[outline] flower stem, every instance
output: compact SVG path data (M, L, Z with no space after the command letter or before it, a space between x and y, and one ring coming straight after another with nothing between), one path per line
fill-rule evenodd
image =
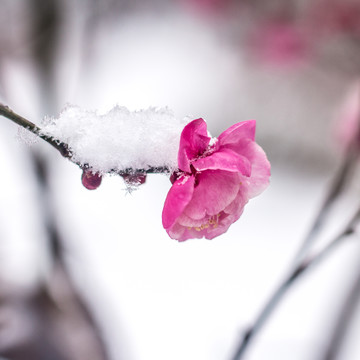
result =
M276 290L260 313L253 325L247 330L232 360L240 360L244 354L250 342L261 328L264 324L280 301L286 293L301 275L317 264L324 260L341 241L346 238L354 232L354 228L360 219L360 207L358 210L342 232L341 232L321 250L317 253L315 255L309 256L300 262L280 286Z

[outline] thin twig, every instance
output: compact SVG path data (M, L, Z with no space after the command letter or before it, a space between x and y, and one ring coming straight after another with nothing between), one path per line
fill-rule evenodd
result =
M60 152L62 156L69 158L71 157L71 153L68 149L68 147L65 143L55 140L52 138L43 134L40 127L36 126L35 124L21 116L17 114L13 111L7 106L0 103L0 115L1 115L21 126L27 130L31 132L40 138L47 142Z
M263 325L283 297L300 276L316 264L324 260L341 241L354 232L354 228L360 219L360 207L358 210L342 232L341 232L321 250L316 254L312 256L309 256L300 263L291 273L270 298L252 326L247 330L235 354L232 359L235 360L240 360L244 354L250 342Z

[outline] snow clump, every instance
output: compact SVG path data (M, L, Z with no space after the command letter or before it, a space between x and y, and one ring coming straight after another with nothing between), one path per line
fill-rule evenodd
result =
M58 118L45 118L42 129L42 133L68 145L72 155L71 160L77 163L81 166L85 166L101 174L112 172L119 172L131 169L142 169L147 170L153 167L168 167L171 171L177 168L177 156L179 145L180 135L184 127L190 119L177 120L169 108L150 108L133 112L124 107L116 106L105 114L100 114L96 111L85 110L73 105L69 105L62 110Z

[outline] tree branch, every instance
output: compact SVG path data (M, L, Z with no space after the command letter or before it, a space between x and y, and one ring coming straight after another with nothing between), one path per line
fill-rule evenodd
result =
M250 342L262 327L273 311L287 292L296 282L299 277L315 265L322 261L340 244L342 240L346 238L354 232L354 228L360 219L360 207L353 217L345 227L345 229L341 232L321 250L316 254L312 256L309 256L300 263L281 284L270 298L251 327L247 330L237 350L232 359L233 360L240 360L243 356Z
M9 107L5 105L0 103L0 115L14 122L34 134L48 143L61 153L60 154L74 163L83 169L90 168L89 164L82 164L75 162L72 158L72 152L68 144L62 142L54 139L42 133L41 128L36 125L30 121L14 112ZM165 166L161 167L151 167L151 166L146 169L135 169L129 168L119 171L112 171L115 173L122 175L132 174L147 173L168 173L170 172L169 168Z
M41 133L41 128L36 125L30 121L12 111L9 107L5 105L0 103L0 115L12 121L31 132L40 138L47 142L57 150L59 151L61 155L67 158L71 158L71 151L69 151L67 144L63 143Z
M344 302L341 308L332 333L329 340L328 345L324 354L321 358L323 360L331 360L340 359L339 354L340 356L344 341L349 331L350 326L354 317L355 312L359 305L360 295L360 267L359 267L353 281L352 285Z
M296 265L304 258L307 252L316 239L316 237L322 228L332 206L339 196L352 172L359 156L359 152L358 143L352 142L347 150L347 151L340 167L331 183L324 201L316 216L295 257L294 262Z

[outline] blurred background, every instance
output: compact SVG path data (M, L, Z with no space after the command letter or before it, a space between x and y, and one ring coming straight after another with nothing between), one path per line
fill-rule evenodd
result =
M204 117L212 135L216 136L237 121L257 119L257 141L265 150L272 165L271 185L265 193L248 204L242 217L227 233L213 240L196 240L179 243L169 238L161 224L162 207L171 182L163 175L149 175L145 184L129 195L121 177L106 177L98 190L90 192L81 185L81 170L58 154L53 148L31 136L6 119L0 118L0 161L2 173L0 187L0 359L15 360L145 360L211 360L230 359L243 333L253 320L287 270L326 193L326 189L340 164L348 138L354 133L348 120L360 105L354 91L360 69L360 0L350 0L0 0L0 101L40 126L44 116L56 116L67 103L105 112L118 103L133 110L155 106L169 106L177 117ZM289 293L246 353L246 360L322 359L344 300L359 270L359 245L355 235L324 263L307 274ZM349 184L316 247L326 243L343 225L358 205L360 187L356 180ZM353 317L337 359L352 360L360 357L360 347L356 335L359 331L360 319L358 311Z

